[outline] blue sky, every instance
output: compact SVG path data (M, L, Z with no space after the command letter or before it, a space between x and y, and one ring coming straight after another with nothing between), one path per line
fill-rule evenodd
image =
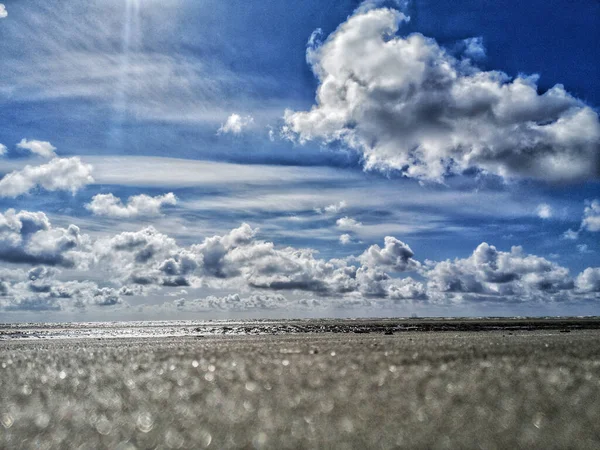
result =
M594 314L600 313L600 144L598 51L600 4L596 0L511 3L468 0L444 4L432 1L232 2L173 0L112 0L59 4L3 0L0 18L0 320L105 320L193 318L447 315Z

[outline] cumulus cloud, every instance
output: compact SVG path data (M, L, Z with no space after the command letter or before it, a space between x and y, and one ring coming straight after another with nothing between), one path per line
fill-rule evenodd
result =
M14 209L9 209L4 214L0 213L0 260L11 263L42 264L53 266L74 267L78 262L83 265L82 253L89 244L89 237L82 234L77 226L71 225L67 228L53 227L45 214L41 212L35 212L21 211L17 213Z
M545 203L539 205L536 209L536 213L539 218L544 219L550 219L553 215L553 211L551 206Z
M92 166L84 163L77 157L69 158L55 158L46 164L35 166L26 166L22 169L11 172L4 176L0 181L0 197L15 197L27 193L36 187L40 187L49 191L55 191L59 190L75 192L85 185L95 182L92 176Z
M523 302L534 299L542 299L553 294L568 293L574 289L574 282L566 268L538 256L526 254L521 247L512 247L510 252L503 252L486 243L481 243L469 258L430 263L425 267L425 275L428 280L428 291L431 296L439 298L455 297L464 299L469 297L473 300L490 300Z
M84 206L95 215L102 216L122 218L129 218L141 216L157 216L161 215L161 207L167 205L176 205L177 199L173 193L168 193L164 195L152 197L145 194L129 197L127 204L123 204L121 199L111 193L107 194L98 194L93 197L91 202Z
M583 292L591 293L592 292L600 292L600 267L595 268L587 268L577 277L576 282L577 288Z
M383 267L396 272L400 272L416 270L421 265L413 258L414 253L408 245L401 241L388 235L384 240L385 245L382 249L379 245L373 245L366 250L359 258L363 265L373 267Z
M238 114L234 113L228 117L226 121L218 130L218 134L225 134L229 133L234 134L239 134L249 127L253 124L254 120L252 116L242 116Z
M350 234L343 234L339 236L339 241L342 245L346 245L351 243L352 242L352 238Z
M5 18L8 16L8 13L6 9L5 5L0 3L0 19Z
M7 147L4 145L0 143L0 156L2 156L6 154L7 152Z
M326 213L331 214L335 214L340 212L347 208L347 202L345 201L341 201L338 203L336 203L328 205L322 208L316 208L315 211L320 214Z
M563 239L572 240L577 240L581 232L585 231L594 232L600 231L600 202L597 198L590 202L589 201L584 209L583 215L579 229L575 230L570 229L564 232L562 236Z
M270 293L262 294L256 294L245 297L241 297L238 293L220 297L214 296L209 296L205 298L188 300L184 298L176 300L172 303L173 307L179 311L191 312L210 311L218 310L227 311L241 311L257 309L264 310L280 308L285 307L291 304L283 295Z
M446 304L470 302L539 303L599 298L599 268L588 268L574 279L567 268L539 256L528 254L519 246L504 252L486 243L480 244L469 257L451 260L419 262L409 244L391 236L386 236L382 245L371 245L360 255L333 259L322 258L312 249L279 246L258 238L258 230L246 224L219 235L209 236L196 244L181 246L171 237L151 227L95 239L83 234L74 224L66 228L53 227L44 213L9 210L0 215L0 261L16 264L30 264L31 270L0 270L0 310L82 308L120 305L122 296L142 296L171 290L181 298L172 305L177 310L232 310L285 308L293 304L284 300L288 294L306 296L306 304L355 305L367 307L383 301ZM196 289L206 289L228 293L223 296L204 297L194 300ZM107 280L108 286L101 286L93 281L81 281L84 273L93 273L95 278ZM75 280L66 279L72 272L78 274Z
M578 180L600 176L600 120L594 110L566 92L561 84L538 95L537 76L519 76L513 79L500 71L482 71L471 62L474 46L482 48L478 41L471 41L464 56L454 57L434 40L417 33L401 36L396 35L401 23L409 21L405 15L395 10L382 8L357 11L321 44L313 37L307 51L307 59L319 81L316 104L308 111L285 111L282 133L301 143L312 140L328 142L339 141L363 155L365 169L394 170L412 178L441 181L446 175L475 169L508 177L531 177L549 180Z
M482 59L486 57L486 53L485 48L483 44L483 37L474 37L463 40L464 49L463 51L465 56L469 58L476 59Z
M344 230L348 230L350 231L358 229L362 227L362 223L352 218L346 216L346 217L341 218L336 221L336 226L341 229Z
M414 270L419 264L411 258L410 248L388 237L384 249L375 246L381 254L363 260L369 267L357 267L348 259L318 259L314 250L289 247L277 248L274 243L256 239L257 230L245 224L227 233L205 238L202 242L186 248L179 247L174 240L152 228L147 228L138 232L125 232L97 243L94 248L99 265L114 273L113 279L119 279L121 283L148 286L196 286L208 284L209 286L233 289L248 289L304 291L320 296L365 292L370 296L385 297L394 281L380 270L384 269L398 272Z
M46 141L30 140L23 138L17 145L18 148L30 151L32 153L42 157L50 159L56 156L55 150L57 149L53 145Z
M589 205L585 207L582 221L581 226L582 229L592 232L596 232L600 231L600 201L596 199L589 203Z
M123 304L122 298L116 289L108 287L99 287L96 283L88 281L60 281L51 277L10 284L6 283L6 292L4 298L0 297L0 309L7 311L59 311L81 309L85 309L89 307L112 307Z
M165 286L188 286L192 281L191 275L200 262L196 260L196 256L177 246L175 240L151 227L134 232L123 232L112 237L98 240L94 243L93 252L93 258L98 267L110 273L124 285L137 285L146 286L150 285Z

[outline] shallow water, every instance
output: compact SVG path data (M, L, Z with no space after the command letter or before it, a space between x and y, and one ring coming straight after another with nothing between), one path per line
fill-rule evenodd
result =
M111 448L130 449L165 448L516 448L600 448L600 332L593 330L534 330L521 328L482 332L397 332L388 336L379 330L342 332L267 334L251 325L248 334L198 335L196 323L186 323L189 337L32 339L7 339L0 342L0 448L83 449Z

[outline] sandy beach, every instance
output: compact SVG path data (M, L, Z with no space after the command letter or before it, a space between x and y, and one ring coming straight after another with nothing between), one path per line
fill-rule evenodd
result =
M183 337L8 340L0 342L0 449L38 449L279 448L598 448L600 441L600 332L593 330L562 330L522 330L421 332L411 331L390 335L379 332L258 335L189 336Z

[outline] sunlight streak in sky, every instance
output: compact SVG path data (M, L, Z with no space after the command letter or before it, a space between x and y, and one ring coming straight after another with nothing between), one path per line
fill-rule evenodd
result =
M109 134L109 143L111 148L120 148L123 143L122 129L125 118L128 101L128 88L131 83L131 55L139 52L141 47L142 36L140 20L140 0L125 0L125 12L122 36L122 46L120 76L115 91L114 106L115 112L113 118L113 122Z

